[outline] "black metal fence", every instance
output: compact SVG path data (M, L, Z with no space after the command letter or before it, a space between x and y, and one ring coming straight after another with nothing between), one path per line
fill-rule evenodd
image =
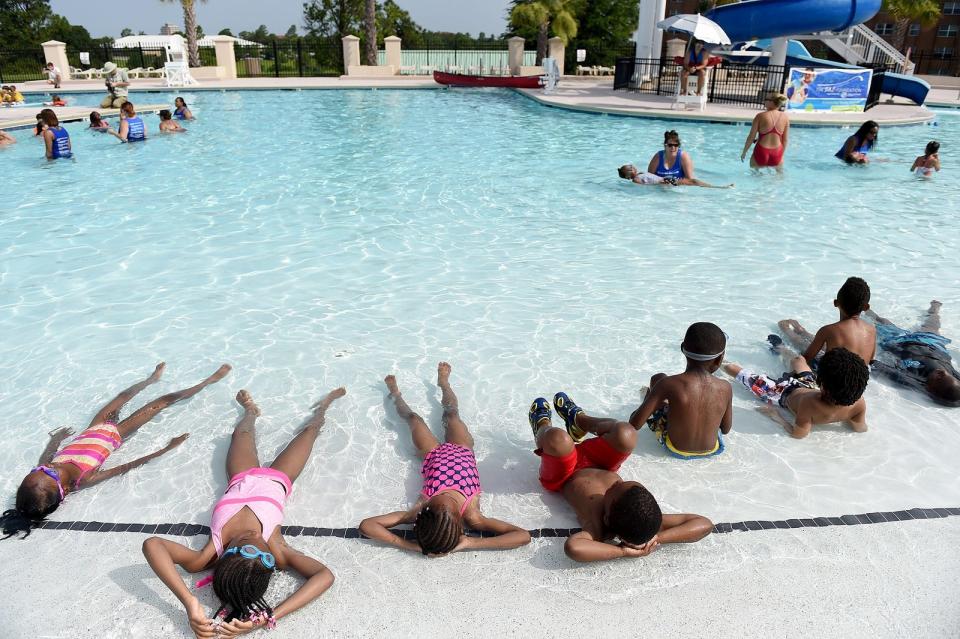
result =
M915 55L913 59L915 66L914 73L917 74L947 76L960 76L960 56L956 56L952 54L922 51Z
M766 93L772 90L782 91L790 69L786 66L763 66L723 62L708 73L706 89L708 103L735 104L762 107ZM681 77L681 67L672 60L660 59L645 59L626 57L617 60L614 75L614 89L659 95L672 95L677 93Z
M287 38L253 45L234 47L238 77L287 77L338 76L343 74L342 44L338 38Z
M45 63L45 57L40 49L20 50L10 50L0 49L0 83L5 84L45 79L46 75L44 69Z
M162 47L113 47L105 45L98 47L93 47L87 51L68 49L67 57L71 67L83 70L90 69L101 70L107 61L114 62L117 66L131 70L158 70L163 68L167 59L166 50ZM80 53L86 53L87 62L82 62Z

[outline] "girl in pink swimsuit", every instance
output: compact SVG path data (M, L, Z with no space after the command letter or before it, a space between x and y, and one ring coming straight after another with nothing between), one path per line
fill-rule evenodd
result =
M25 538L35 526L58 508L68 494L130 471L176 448L188 437L186 433L172 439L165 447L137 459L106 470L100 470L109 457L126 439L160 412L173 404L193 396L207 386L221 380L230 370L230 365L223 365L214 374L193 387L167 394L148 403L125 419L120 420L119 414L124 405L145 388L159 380L166 366L160 362L149 377L124 390L107 404L92 418L89 427L64 446L60 445L73 433L68 427L49 432L50 440L41 455L38 463L22 481L16 495L15 508L5 511L0 519L5 538L23 531Z
M241 389L236 398L245 413L234 429L226 463L228 486L213 510L210 540L198 551L160 537L151 537L144 542L143 551L152 569L185 607L191 628L198 638L235 636L261 626L273 627L276 621L306 605L324 593L334 582L333 574L322 563L295 550L286 544L280 531L285 503L297 478L308 460L325 419L325 413L330 404L346 392L342 387L332 391L315 405L311 418L268 468L260 465L255 442L255 422L260 413L249 393ZM211 620L178 572L176 564L191 574L213 568L213 575L197 583L198 587L212 581L215 593L222 603ZM291 569L307 580L290 596L273 608L263 599L272 576L277 569Z
M481 486L473 449L473 438L459 415L457 398L449 384L451 365L441 361L438 366L438 385L442 391L443 418L445 429L445 443L439 442L421 417L412 411L402 397L393 375L386 376L385 382L399 414L408 424L414 444L423 460L421 471L424 482L419 498L412 508L365 519L360 525L360 531L369 538L432 557L463 550L490 549L512 549L529 543L531 537L527 531L505 522L482 516L479 501ZM415 542L390 531L397 525L413 523ZM491 536L471 537L464 535L464 524L476 531L490 532Z

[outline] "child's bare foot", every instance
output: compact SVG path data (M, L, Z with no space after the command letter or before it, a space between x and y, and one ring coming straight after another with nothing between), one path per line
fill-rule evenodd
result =
M385 384L391 396L398 397L401 395L394 375L387 375L384 379Z
M451 365L449 363L441 361L438 365L438 385L443 385L448 384L449 377L452 369Z
M247 411L259 416L261 413L259 408L248 391L244 390L240 390L236 396L236 401Z
M339 387L329 392L324 398L323 398L314 404L312 408L316 414L322 414L330 405L335 400L345 395L347 390L343 387Z
M161 362L157 364L154 371L150 376L147 381L150 383L154 383L158 381L161 377L165 369L165 362Z

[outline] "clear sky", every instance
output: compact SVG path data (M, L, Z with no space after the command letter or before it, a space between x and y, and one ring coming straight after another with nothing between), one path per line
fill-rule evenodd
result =
M84 26L94 37L107 36L119 37L120 31L125 27L155 35L165 22L182 24L182 13L179 2L170 3L157 0L50 0L53 11L64 16L72 23ZM224 28L230 28L235 34L242 30L253 30L263 23L273 32L284 33L292 23L302 30L302 0L208 0L197 4L198 22L207 34L214 34ZM426 29L459 32L501 34L506 28L505 15L509 0L396 0L399 5L408 11L416 22Z

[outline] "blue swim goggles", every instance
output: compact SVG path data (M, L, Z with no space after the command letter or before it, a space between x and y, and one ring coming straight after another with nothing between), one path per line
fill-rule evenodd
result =
M262 551L254 545L245 545L241 547L235 546L228 549L223 553L224 556L239 553L243 558L253 559L259 557L262 564L269 569L274 569L276 564L274 555L270 552Z

